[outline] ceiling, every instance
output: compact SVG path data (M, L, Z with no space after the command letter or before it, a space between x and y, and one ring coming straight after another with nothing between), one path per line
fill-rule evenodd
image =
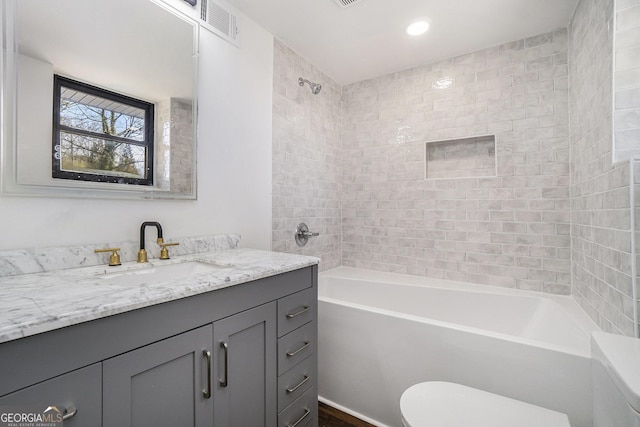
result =
M570 20L578 0L360 0L345 8L338 6L334 0L226 0L232 5L271 33L340 84L347 84L372 78L485 48L566 27ZM426 19L430 24L429 32L414 38L406 34L405 27L419 19Z
M152 102L156 102L171 97L186 100L193 99L193 70L194 30L193 26L165 8L146 0L58 0L54 1L22 0L17 2L16 23L19 53L53 65L53 72L87 83Z

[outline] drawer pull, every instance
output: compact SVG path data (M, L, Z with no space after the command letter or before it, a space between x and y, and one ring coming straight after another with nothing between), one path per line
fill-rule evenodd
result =
M304 378L300 383L293 387L285 389L287 390L285 391L289 394L294 392L302 386L307 382L308 382L310 378L308 375L304 375Z
M305 305L302 309L294 313L290 313L286 315L286 317L287 319L291 319L296 317L310 310L311 307L309 305Z
M74 404L69 404L65 409L63 417L62 416L63 421L71 418L77 414L77 409Z
M203 350L203 353L202 353L206 360L207 366L207 387L206 389L202 391L203 395L204 398L207 399L211 398L211 369L212 363L211 352L207 350Z
M224 388L228 386L228 344L225 342L220 342L220 347L223 349L224 353L224 379L219 381L220 382L220 386Z
M288 352L286 353L287 357L292 357L296 355L307 348L310 344L310 341L305 341L303 346L301 347L297 350L292 352Z
M305 408L305 412L303 416L296 421L295 423L291 424L287 424L287 427L295 427L303 421L311 412L310 410Z

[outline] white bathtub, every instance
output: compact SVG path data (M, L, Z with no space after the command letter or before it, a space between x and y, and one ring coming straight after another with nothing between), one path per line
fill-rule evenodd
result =
M319 393L321 401L379 426L401 426L399 404L401 393L415 383L434 380L455 382L569 414L572 427L590 427L592 423L590 332L599 329L571 298L530 292L341 267L319 274Z

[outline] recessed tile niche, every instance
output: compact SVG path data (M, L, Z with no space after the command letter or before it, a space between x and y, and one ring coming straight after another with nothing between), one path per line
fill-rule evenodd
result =
M449 140L426 142L426 168L425 175L426 179L453 178L478 177L487 177L496 176L495 135Z

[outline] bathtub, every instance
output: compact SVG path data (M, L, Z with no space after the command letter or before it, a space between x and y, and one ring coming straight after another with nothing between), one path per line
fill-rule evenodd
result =
M319 369L318 386L321 401L378 426L401 426L399 403L402 392L410 386L423 381L449 381L473 387L565 413L569 416L572 427L588 427L592 425L592 410L590 332L598 329L572 298L538 293L350 268L341 267L319 274Z

